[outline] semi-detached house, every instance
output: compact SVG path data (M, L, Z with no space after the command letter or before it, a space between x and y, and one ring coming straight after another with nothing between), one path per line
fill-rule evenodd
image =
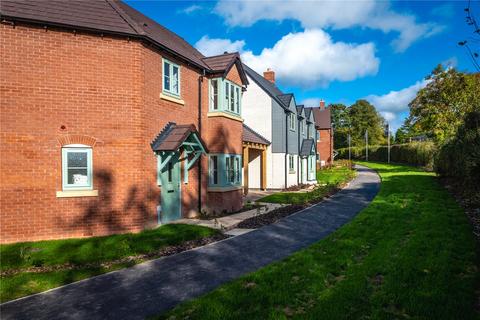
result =
M245 127L264 140L263 149L261 141L258 141L256 149L244 143L244 189L281 189L299 184L316 184L316 166L315 162L316 146L314 139L315 135L315 125L312 110L297 105L293 94L284 94L275 84L275 72L267 69L263 76L244 64L249 84L248 90L244 94L242 102L242 113Z
M0 4L1 21L0 33L2 76L0 80L0 103L1 157L0 243L98 235L135 231L184 217L193 217L201 211L216 212L239 210L242 205L242 155L243 141L242 96L249 82L237 53L205 57L180 37L122 2L110 0L84 1L37 1L25 2L3 0ZM295 114L295 104L287 107Z

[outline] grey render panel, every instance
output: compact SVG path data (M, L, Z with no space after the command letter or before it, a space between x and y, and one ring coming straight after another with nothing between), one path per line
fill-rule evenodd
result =
M297 120L295 131L290 130L290 128L288 128L288 148L287 153L290 154L299 154L299 125ZM294 111L296 111L296 105L295 104L294 100L292 99L290 107L290 110ZM296 112L295 113L295 117L298 117L297 116Z
M285 109L280 106L274 99L271 99L272 103L272 142L271 147L273 153L286 153L286 137L285 133L286 123L286 116Z

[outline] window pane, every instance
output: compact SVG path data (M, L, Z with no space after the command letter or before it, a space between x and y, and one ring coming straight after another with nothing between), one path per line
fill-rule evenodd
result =
M75 185L85 186L89 184L88 181L88 172L87 168L83 168L85 169L68 169L67 178L68 184Z
M218 167L217 156L214 156L213 159L213 180L214 184L218 184Z
M239 88L234 89L236 90L236 112L239 113L240 113L239 107L240 101L240 92Z
M234 89L235 89L233 85L231 85L230 88L231 92L230 90L230 109L233 113L235 110L235 96Z
M212 80L211 83L211 90L212 98L211 96L212 102L212 108L215 110L219 109L218 108L218 81L216 80Z
M170 91L170 65L168 62L164 62L164 88L165 90Z
M225 99L226 101L224 106L223 109L226 110L228 109L230 97L229 99L229 83L225 83Z
M69 168L74 167L78 168L78 167L82 168L86 168L87 166L87 152L68 152L67 157L68 163L67 165Z
M173 167L172 162L169 162L168 165L168 182L172 182L172 173Z
M171 83L172 87L171 91L174 93L178 94L179 92L179 70L177 66L172 66L172 76Z

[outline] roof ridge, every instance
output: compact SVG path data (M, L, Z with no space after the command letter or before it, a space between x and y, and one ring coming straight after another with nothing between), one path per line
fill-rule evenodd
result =
M146 35L146 33L144 29L139 25L138 25L136 21L129 16L124 10L117 5L114 0L105 0L119 15L125 22L131 26L134 31L140 35Z
M237 50L236 52L230 53L226 52L228 53L219 54L217 55L207 56L203 57L202 60L205 59L218 57L226 55L239 55L239 53Z

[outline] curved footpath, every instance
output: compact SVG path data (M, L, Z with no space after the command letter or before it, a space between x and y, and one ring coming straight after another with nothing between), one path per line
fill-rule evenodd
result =
M245 234L172 256L165 257L143 263L133 267L109 273L64 286L42 293L5 303L0 306L1 319L142 319L148 316L158 314L170 309L180 302L194 298L212 290L222 284L285 257L322 239L349 221L372 200L378 191L381 179L373 170L357 165L358 175L348 186L325 201L281 220L276 223Z

